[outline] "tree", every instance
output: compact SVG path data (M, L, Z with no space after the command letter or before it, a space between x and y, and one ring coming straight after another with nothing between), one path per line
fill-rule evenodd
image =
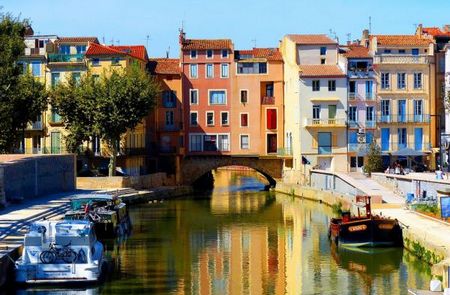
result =
M381 148L373 141L369 146L368 155L368 159L366 165L364 165L364 172L371 176L372 172L382 172L383 170L383 165L381 153Z
M57 108L69 132L69 148L77 147L91 136L99 136L110 148L109 176L114 176L116 168L116 160L122 135L136 127L149 112L152 108L159 93L159 83L135 65L128 69L120 71L105 72L98 81L89 73L78 82L71 78L69 82L58 85L52 94L52 105Z
M27 123L33 120L42 113L47 105L47 96L44 85L38 81L28 73L22 75L23 67L18 61L20 56L23 55L25 46L23 38L28 25L28 21L15 18L8 14L0 14L0 131L0 153L12 152L20 137L19 131L26 128Z

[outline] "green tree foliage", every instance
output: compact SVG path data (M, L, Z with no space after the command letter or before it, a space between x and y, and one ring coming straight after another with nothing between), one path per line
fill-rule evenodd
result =
M24 129L28 122L35 120L37 116L41 114L47 105L47 97L44 85L35 79L28 73L22 74L23 65L18 64L18 59L24 52L25 47L23 38L29 21L15 18L8 14L0 14L0 131L0 153L12 152L20 138L19 131Z
M381 152L381 148L374 142L373 142L369 145L368 156L368 160L366 164L364 166L364 172L368 174L370 177L372 172L382 172L383 170L383 166Z
M159 85L154 79L137 67L133 67L123 71L112 71L103 75L101 79L97 79L89 73L83 77L78 82L73 79L66 83L59 84L52 93L52 105L57 108L70 134L66 140L67 148L73 151L84 141L88 140L92 136L97 136L107 143L111 151L109 169L109 175L114 176L116 167L116 159L119 149L121 137L129 130L134 129L151 110L159 93Z

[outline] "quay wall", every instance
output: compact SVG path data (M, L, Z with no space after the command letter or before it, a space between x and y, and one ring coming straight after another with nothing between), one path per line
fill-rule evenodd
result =
M169 176L165 173L156 173L152 174L137 176L124 176L102 177L77 177L77 189L114 189L123 188L146 189L164 186L171 186L175 185L176 180L174 175Z
M22 201L36 197L61 192L75 190L76 186L75 159L75 155L43 155L27 157L23 156L0 155L0 201L4 202L18 201Z

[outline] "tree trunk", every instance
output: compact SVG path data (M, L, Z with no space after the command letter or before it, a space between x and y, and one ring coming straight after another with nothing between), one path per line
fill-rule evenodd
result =
M118 144L119 140L115 139L113 139L111 145L111 151L110 162L108 166L109 170L109 176L115 176L116 168L116 162L118 150Z

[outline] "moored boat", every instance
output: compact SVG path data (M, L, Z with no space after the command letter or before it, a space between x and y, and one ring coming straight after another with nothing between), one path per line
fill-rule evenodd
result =
M95 282L99 280L107 267L104 257L104 249L102 244L97 240L94 228L92 223L86 220L44 221L46 220L33 223L24 238L24 246L22 255L16 262L16 282L32 284L41 283L64 283Z
M107 194L82 194L74 196L71 200L71 209L65 214L64 219L69 220L79 220L88 219L94 223L96 232L99 237L107 237L122 236L129 233L131 230L131 223L126 204L121 201L118 197Z
M358 213L357 216L351 216L350 212L344 212L341 218L332 218L330 222L329 233L330 239L340 246L355 247L389 247L402 246L403 241L402 236L402 230L399 223L396 219L391 219L378 216L373 216L371 212L370 196L356 196L356 205Z

